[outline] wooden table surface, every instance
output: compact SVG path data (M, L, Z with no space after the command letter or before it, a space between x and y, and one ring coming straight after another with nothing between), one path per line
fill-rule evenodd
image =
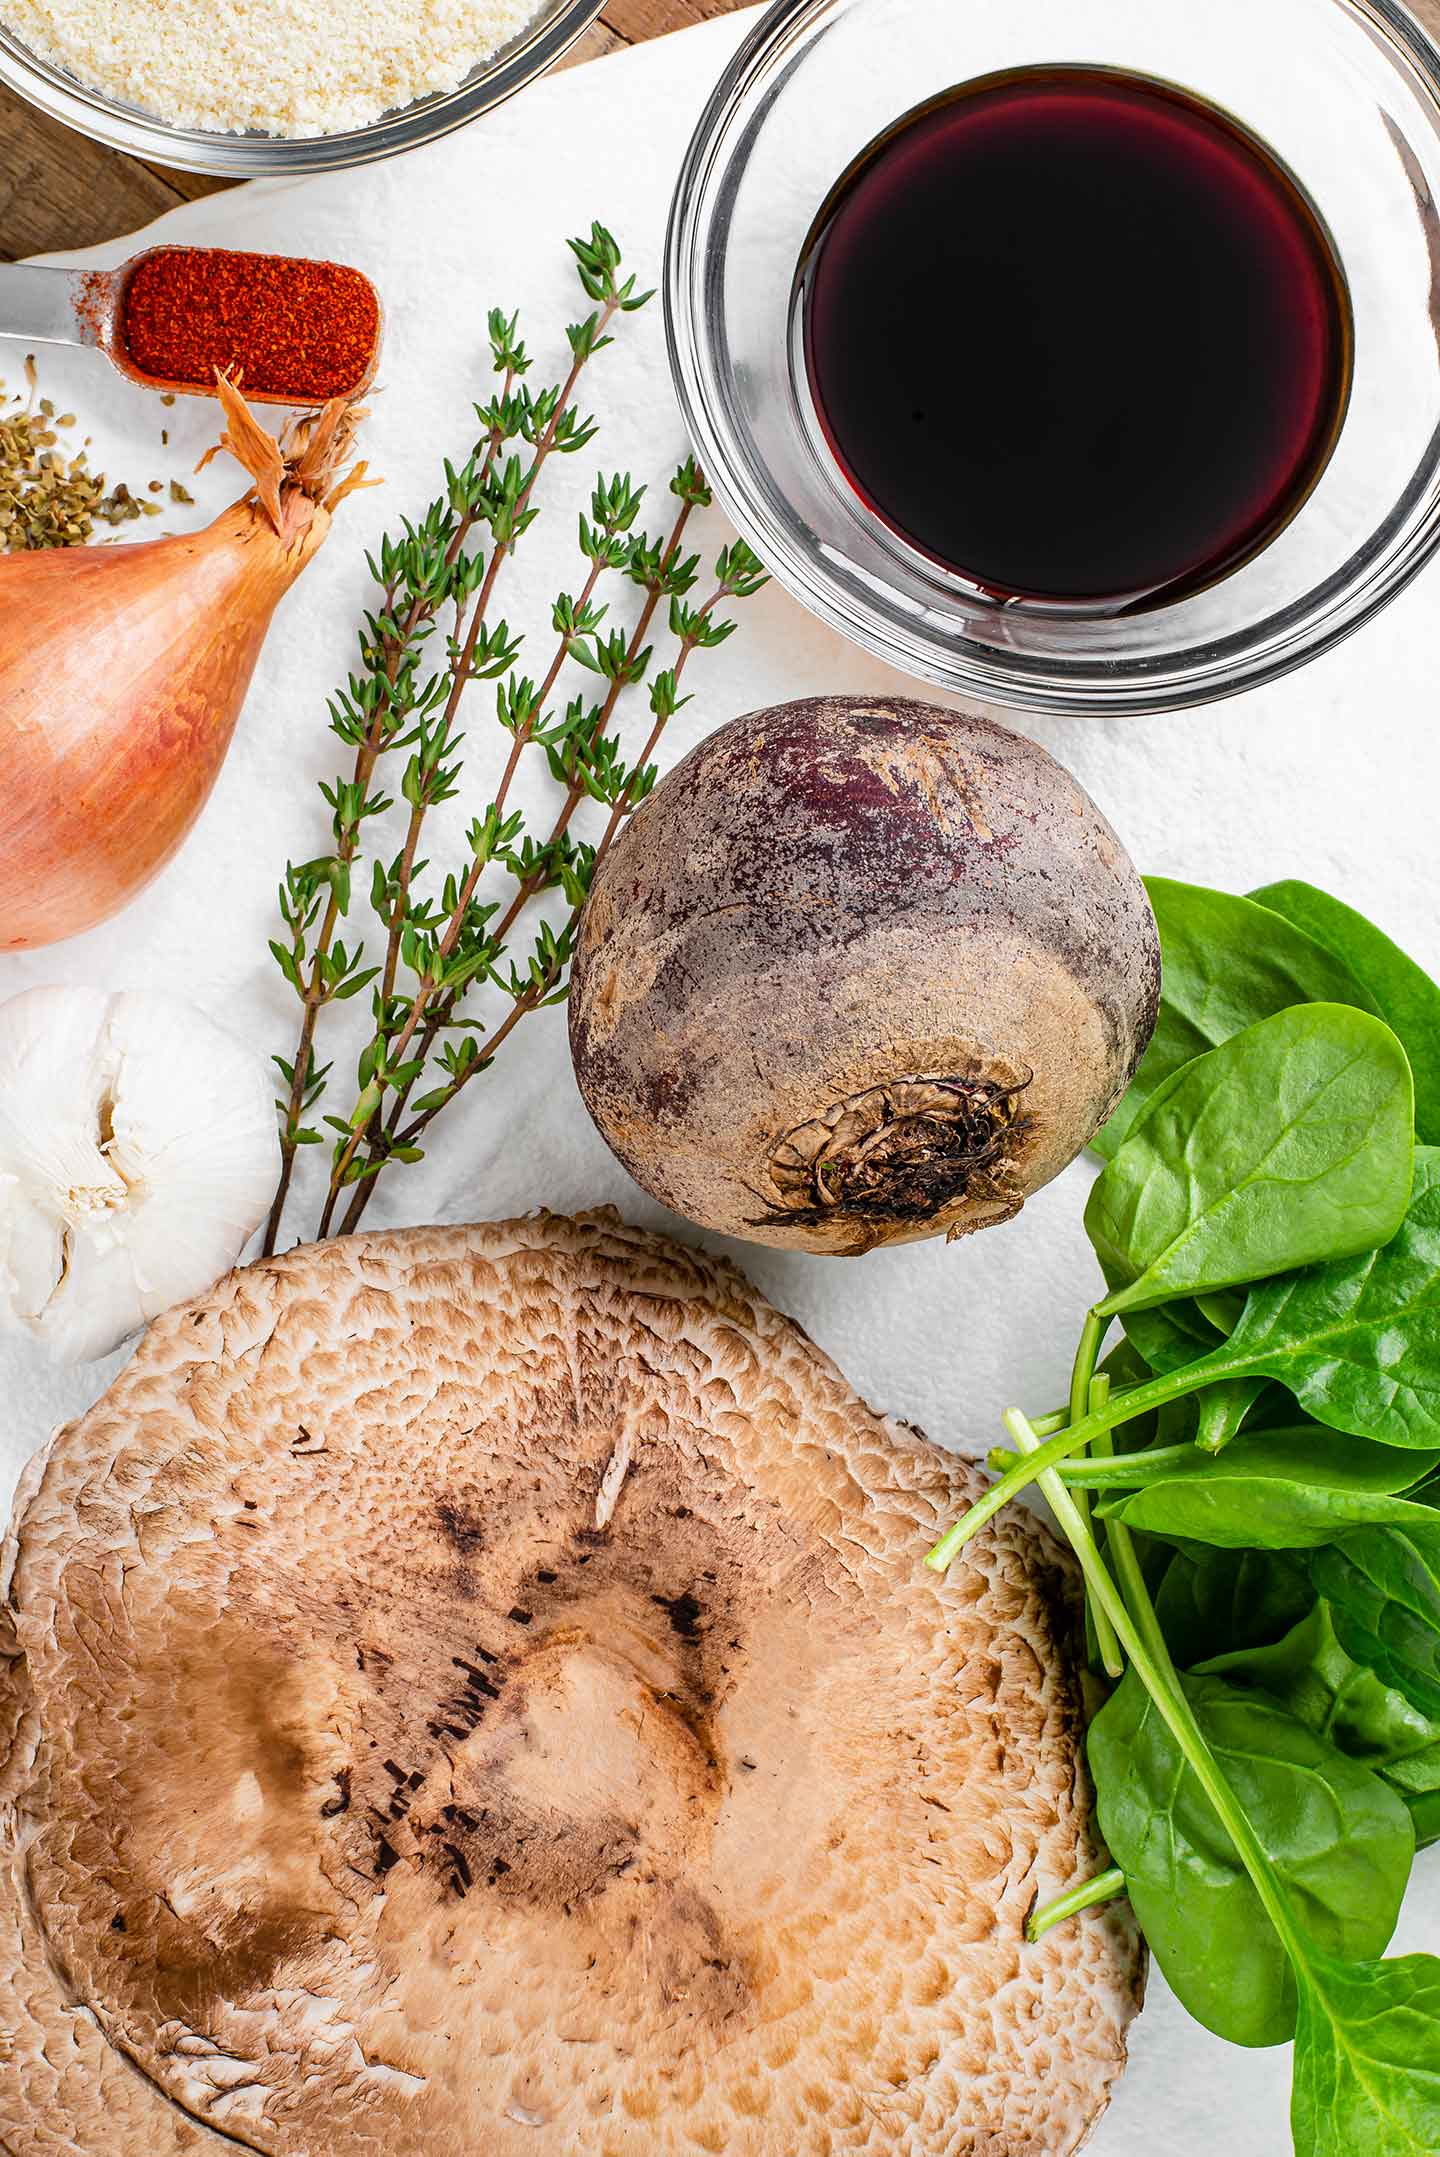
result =
M152 165L105 148L43 116L0 86L0 260L12 260L36 253L84 246L133 230L178 203L232 184ZM569 66L727 11L740 0L608 0L603 12L560 65Z
M0 86L0 260L13 260L34 253L85 246L136 228L180 202L231 184L152 165L106 149L44 117ZM744 0L607 0L603 12L560 65L568 66L729 11ZM1440 0L1410 0L1411 9L1432 37L1440 37Z

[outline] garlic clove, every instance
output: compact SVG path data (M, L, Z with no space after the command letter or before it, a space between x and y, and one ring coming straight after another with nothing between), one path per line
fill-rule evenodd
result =
M110 1353L140 1328L146 1314L140 1310L129 1247L120 1237L103 1241L73 1233L66 1242L63 1273L50 1281L41 1308L26 1319L29 1330L38 1336L54 1361L70 1363L91 1361Z
M0 1171L13 1175L30 1194L51 1193L76 1218L98 1217L124 1197L123 1185L105 1158L101 1094L93 1070L97 1036L103 1028L109 999L101 992L86 988L47 987L28 991L3 1006L4 1033L0 1045Z
M279 1173L279 1147L274 1097L263 1065L207 1021L197 1029L195 1012L176 1000L126 993L117 997L108 1032L115 1106L110 1158L129 1186L135 1230L130 1239L137 1284L146 1317L153 1317L183 1295L193 1294L196 1273L204 1273L207 1287L233 1260L267 1208Z
M5 1189L0 1191L0 1317L10 1316L30 1323L38 1319L66 1264L65 1225L57 1215L41 1209L20 1185L18 1178L7 1176Z
M265 1068L250 1052L182 1000L148 993L56 988L29 991L0 1007L0 1318L30 1327L64 1360L80 1360L105 1354L171 1303L203 1290L234 1262L269 1204L280 1166L276 1116Z

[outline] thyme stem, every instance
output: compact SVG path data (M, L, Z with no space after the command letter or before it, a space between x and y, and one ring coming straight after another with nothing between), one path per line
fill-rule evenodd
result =
M530 365L512 319L492 310L488 325L499 394L478 410L484 433L464 468L445 467L445 489L419 522L383 539L373 568L376 612L365 615L359 668L331 701L331 726L355 751L353 775L326 786L335 852L286 871L280 905L290 940L271 949L302 1005L298 1056L284 1071L283 1161L266 1248L277 1241L298 1148L322 1137L301 1122L319 1098L330 1066L314 1068L319 1021L325 1008L370 986L372 1022L359 1054L351 1113L318 1118L336 1133L320 1218L320 1235L357 1226L386 1164L423 1158L416 1139L498 1051L527 1014L563 997L580 914L597 865L657 775L653 759L694 649L719 645L737 625L714 614L722 597L747 597L767 580L742 541L720 550L714 594L699 608L687 604L700 562L682 551L690 516L711 499L699 468L687 457L669 484L679 504L663 546L632 530L642 494L626 474L598 481L579 534L588 569L577 597L561 592L552 610L557 642L538 689L513 666L522 639L491 615L503 566L538 511L532 504L550 458L582 449L596 430L574 400L582 371L616 321L652 298L621 277L618 244L600 224L570 245L592 311L566 330L570 353L563 380L537 394L518 384ZM429 811L459 793L462 700L468 687L500 680L497 714L509 737L492 800L468 827L468 855L433 888L427 874ZM624 761L613 718L625 689L647 676L655 609L666 599L677 656L648 686L652 720L639 763ZM563 791L548 837L539 843L512 798L527 749L543 753ZM394 807L374 782L380 755L406 748L397 850L364 864L366 825ZM340 941L353 878L364 866L383 944L369 968ZM634 629L605 628L594 596L605 571L620 570L645 593ZM460 1008L474 983L498 989L509 1001L487 1033ZM509 958L509 940L533 900L563 891L565 914L537 906L528 961ZM605 687L549 709L569 661L603 677ZM576 829L579 810L593 802L603 812L598 840ZM425 673L417 655L428 635L442 640L444 657ZM485 877L492 866L514 879L492 904ZM466 549L474 527L488 526L489 546Z
M527 477L514 505L513 524L519 526L543 467L553 451L584 366L604 338L605 332L623 304L618 294L607 298L599 312L597 332L575 355L550 418L537 444ZM501 565L513 548L514 541L495 543L465 631L442 716L441 731L448 733L473 670L476 646L488 612ZM331 1233L333 1214L350 1165L368 1127L368 1121L345 1141L334 1164L318 1234L321 1241ZM487 861L478 855L468 872L437 951L441 963L449 957L462 930L470 902ZM397 1040L388 1046L388 1059L400 1063L432 993L433 976L421 981ZM523 730L518 727L496 796L496 814L500 814L522 750L533 729L533 718Z
M272 1256L279 1237L299 1143L297 1131L313 1069L313 1045L321 1009L327 1001L326 966L341 912L340 895L332 878L329 897L302 996L302 1019L293 1059L290 1092L286 1102L281 1135L281 1171L265 1230L261 1255ZM394 692L403 659L419 632L433 618L440 601L416 592L397 630L385 636L383 658L384 691L356 754L349 794L363 804L392 719ZM458 516L444 556L447 569L453 569L479 516L478 507L469 507ZM363 816L354 815L337 832L337 859L347 870L358 852ZM481 488L489 484L503 438L498 424L492 422L476 451L483 454ZM383 587L383 617L391 618L399 591L394 577ZM500 405L507 404L517 375L513 365L505 366Z
M696 499L685 494L660 559L658 573L648 581L646 599L627 645L624 660L596 714L586 745L590 752L603 737L627 680L632 679L669 573L677 562ZM429 1114L402 1130L400 1125L417 1079L411 1078L395 1091L380 1143L379 1160L397 1145L414 1145L433 1119ZM493 935L498 954L502 952L520 914L544 886L544 872L538 868L521 880ZM523 1004L479 1049L465 1076L485 1067L521 1017L543 1004L555 984L548 984L544 994L524 991ZM586 791L578 779L572 779L541 853L545 859L564 836ZM437 1039L453 1019L460 995L451 992L429 1017L419 1045L418 1060L427 1062ZM341 1224L341 1233L353 1233L363 1217L375 1188L376 1176L370 1173L358 1183ZM539 698L541 705L552 690L565 654L559 654ZM641 761L642 767L652 753L661 727L657 720ZM674 671L677 680L689 651L683 649ZM598 862L612 834L608 830L595 854Z
M558 969L537 983L532 983L513 1003L511 1012L477 1052L476 1057L451 1089L443 1106L448 1106L469 1079L488 1064L520 1019L544 1005L558 986ZM671 713L657 714L642 755L613 810L594 857L597 867L613 841L638 774L646 768ZM439 1112L439 1103L392 1136L392 1144L414 1146ZM351 1233L362 1217L375 1181L372 1176L359 1186L342 1224L341 1233ZM688 659L702 638L698 635L684 638L671 675L677 684ZM715 605L730 594L731 587L721 583L697 612L697 622L707 620ZM573 909L559 940L561 950L568 950L578 921L579 908ZM321 1236L330 1232L322 1222Z
M645 603L627 649L627 667L633 667L644 645L664 585L659 577L650 583ZM550 849L565 835L580 803L585 799L585 788L572 780L545 844ZM497 940L503 944L506 935L540 886L534 875L521 884L497 927ZM662 576L678 557L686 526L695 504L686 499L677 517L662 561ZM611 685L591 731L590 746L602 737L624 687L624 675Z

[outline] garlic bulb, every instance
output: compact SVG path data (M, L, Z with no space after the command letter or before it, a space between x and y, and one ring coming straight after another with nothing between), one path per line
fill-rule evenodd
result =
M30 989L0 1006L0 1324L30 1328L61 1361L82 1361L105 1355L172 1303L208 1288L236 1259L269 1204L280 1168L276 1116L265 1068L251 1053L191 1005L165 995L56 986Z

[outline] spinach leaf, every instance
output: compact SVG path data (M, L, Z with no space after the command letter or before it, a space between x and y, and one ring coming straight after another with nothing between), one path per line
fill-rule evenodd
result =
M1224 1337L1207 1321L1194 1299L1180 1298L1162 1306L1141 1310L1124 1310L1120 1315L1126 1337L1152 1372L1163 1375L1187 1365L1221 1345Z
M1410 1811L1418 1846L1433 1839L1440 1824L1440 1719L1426 1716L1369 1669L1353 1660L1340 1642L1329 1605L1321 1597L1308 1615L1276 1643L1218 1654L1200 1666L1202 1673L1261 1688L1318 1735L1376 1772L1396 1790Z
M1103 1314L1142 1308L1373 1248L1388 1241L1404 1218L1413 1166L1413 1086L1399 1041L1380 1020L1336 1004L1313 1004L1278 1013L1188 1064L1145 1114L1093 1187L1084 1220L1112 1291L1097 1307Z
M1334 1002L1374 1012L1377 1004L1349 967L1305 931L1253 901L1219 891L1160 878L1145 879L1159 929L1162 952L1162 999L1155 1033L1134 1082L1093 1145L1107 1160L1113 1156L1160 1083L1183 1065L1259 1020L1292 1006L1312 1002Z
M1127 1309L1119 1314L1127 1340L1151 1373L1164 1374L1183 1366L1212 1351L1231 1333L1245 1302L1243 1293L1218 1294L1197 1298L1181 1298L1143 1310ZM1127 1378L1116 1383L1136 1382Z
M1283 1637L1314 1606L1315 1590L1303 1561L1285 1552L1196 1547L1175 1553L1160 1582L1155 1601L1156 1613L1174 1659L1183 1669L1221 1651L1261 1646Z
M1195 1442L1200 1449L1211 1455L1217 1454L1234 1441L1252 1410L1268 1387L1269 1381L1263 1378L1240 1378L1221 1382L1200 1394L1197 1399L1197 1425Z
M1368 991L1374 1006L1406 1047L1416 1084L1416 1134L1423 1142L1440 1144L1440 986L1373 924L1341 902L1303 881L1282 881L1250 893L1253 901L1284 917L1349 966Z
M1232 1332L1244 1308L1245 1294L1239 1289L1212 1292L1196 1297L1197 1308L1218 1333L1227 1338Z
M1401 1790L1409 1808L1415 1832L1417 1851L1440 1843L1440 1789L1431 1788L1423 1791Z
M1348 1534L1332 1547L1316 1551L1309 1561L1313 1585L1332 1605L1338 1637L1345 1649L1425 1714L1440 1717L1440 1514L1431 1513L1429 1520L1407 1527L1377 1525Z
M1118 1389L1144 1382L1150 1374L1150 1369L1134 1345L1123 1334L1098 1364L1098 1370L1110 1379L1113 1387Z
M1440 1960L1425 1954L1357 1965L1316 1954L1309 1958L1300 1997L1291 2118L1296 2157L1435 2157L1440 2145Z
M1090 1726L1088 1748L1102 1834L1125 1879L1136 1916L1170 1984L1187 2009L1217 2034L1250 2046L1284 2042L1295 2026L1296 1986L1288 1956L1224 1828L1133 1666ZM1200 1728L1275 1867L1306 1936L1334 1954L1362 1959L1381 1954L1393 1931L1413 1858L1414 1836L1406 1806L1382 1780L1320 1739L1276 1702L1209 1676L1182 1681Z
M1440 1149L1425 1147L1416 1150L1414 1191L1401 1229L1382 1249L1260 1284L1253 1288L1236 1329L1217 1357L1217 1376L1233 1375L1239 1367L1279 1379L1317 1421L1395 1446L1440 1447Z
M1137 1079L1096 1145L1106 1160L1085 1217L1107 1284L1080 1337L1070 1411L1037 1428L1012 1409L1001 1479L930 1552L936 1568L1027 1482L1038 1480L1129 1663L1092 1725L1088 1741L1102 1827L1146 1935L1181 2000L1216 2032L1248 2045L1297 2037L1293 2118L1298 2157L1440 2157L1440 1961L1381 1962L1417 1845L1440 1836L1440 988L1365 919L1303 883L1274 884L1248 899L1152 880L1166 968L1160 1022ZM1111 1360L1118 1390L1085 1392L1107 1321L1119 1318L1126 1338Z
M1435 1458L1327 1431L1311 1423L1291 1430L1265 1430L1241 1435L1218 1457L1193 1449L1147 1473L1144 1454L1125 1457L1124 1468L1140 1487L1102 1499L1099 1516L1154 1535L1233 1548L1313 1548L1328 1544L1354 1527L1383 1523L1402 1528L1440 1526L1440 1515L1397 1494L1429 1471Z

